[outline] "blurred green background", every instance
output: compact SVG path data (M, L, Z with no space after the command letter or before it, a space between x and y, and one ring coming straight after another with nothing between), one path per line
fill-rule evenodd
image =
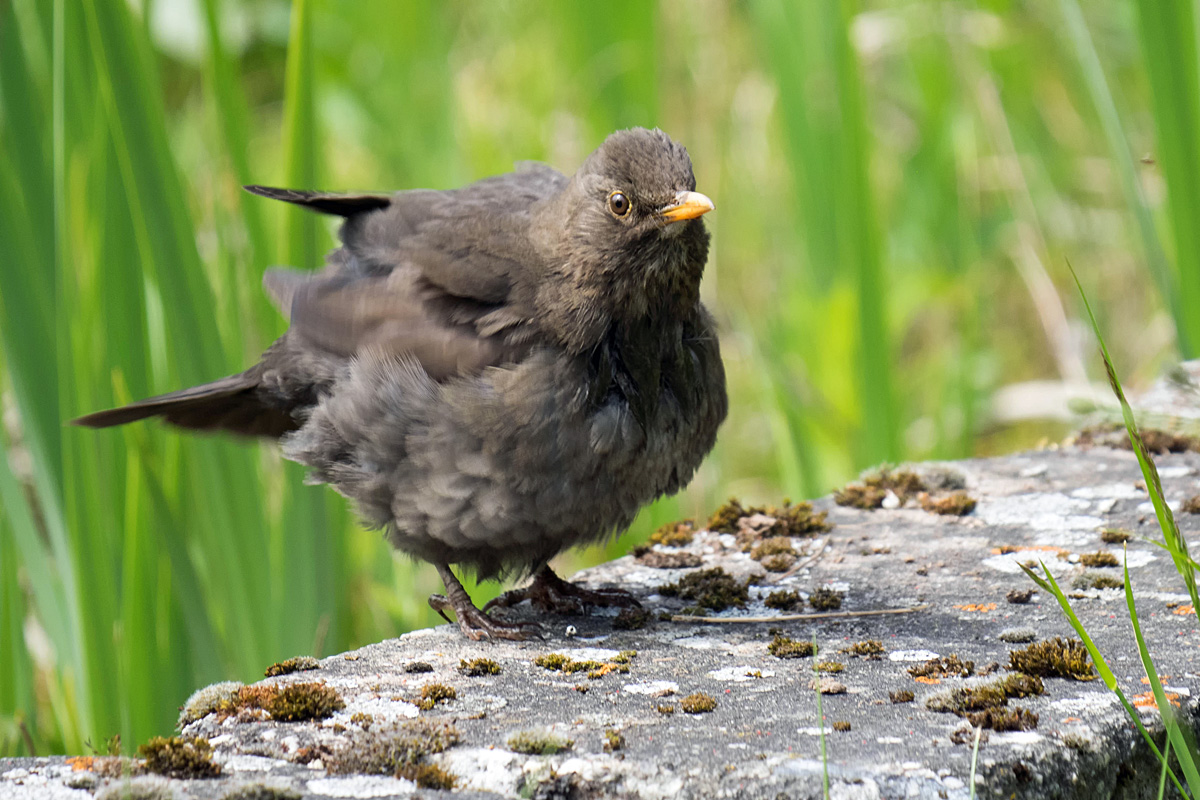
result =
M361 531L340 498L279 459L277 447L176 434L153 423L94 433L62 424L81 413L222 376L247 366L285 326L260 293L260 273L271 263L315 267L333 243L331 222L241 193L243 182L330 189L448 188L538 158L569 172L614 128L657 124L690 148L700 189L717 201L704 295L720 317L733 409L716 450L685 495L654 505L619 542L565 559L567 571L621 553L666 519L704 514L731 493L756 501L817 496L879 460L950 458L1009 451L1064 433L1063 400L1099 372L1076 308L1066 263L1078 269L1124 373L1136 387L1200 344L1200 102L1194 2L1100 0L937 2L826 0L535 2L393 2L389 0L0 0L0 393L0 755L83 751L119 732L128 746L172 729L177 708L195 687L220 679L254 680L270 662L301 653L329 654L433 622L424 597L440 586L432 570L393 556L378 533ZM502 587L475 590L479 602Z

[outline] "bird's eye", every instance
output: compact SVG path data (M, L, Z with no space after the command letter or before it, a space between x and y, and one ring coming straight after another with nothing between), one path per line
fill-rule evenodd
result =
M619 218L623 218L629 214L632 204L626 195L619 191L613 191L608 197L608 208L613 215Z

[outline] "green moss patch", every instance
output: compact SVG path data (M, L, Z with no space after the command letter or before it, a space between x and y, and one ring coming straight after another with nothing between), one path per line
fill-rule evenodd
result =
M809 604L815 611L830 611L840 609L843 597L841 593L833 590L827 587L818 587L811 592L809 596Z
M1106 528L1101 531L1101 541L1108 544L1122 544L1129 541L1133 538L1133 534L1126 530L1115 528Z
M797 641L781 635L776 635L768 646L768 652L775 657L783 659L809 657L816 655L817 649L811 641L801 640Z
M506 743L510 750L528 755L553 755L573 748L574 741L546 731L523 731L509 737Z
M665 524L651 534L648 541L652 544L656 544L668 547L681 547L692 543L695 531L695 523L691 519Z
M717 702L715 698L703 692L695 692L680 699L680 706L685 713L692 714L710 713L717 707Z
M862 640L839 650L839 653L845 654L869 660L879 660L885 652L885 650L880 640Z
M834 493L834 499L837 504L867 510L881 508L889 491L895 494L902 504L927 488L919 475L908 469L896 469L888 465L884 465L863 476L859 482L852 482Z
M272 665L266 669L264 673L266 677L276 677L301 671L315 670L320 668L320 664L318 660L310 656L297 656Z
M755 506L745 507L735 498L731 498L727 503L719 508L710 518L706 527L713 532L736 534L740 532L738 524L741 519L758 514L773 518L773 522L762 532L764 536L803 536L831 530L833 525L826 520L827 514L823 512L816 512L809 502L792 503L787 499L782 506Z
M458 673L471 677L476 677L501 674L502 670L500 666L493 660L481 657L469 660L461 659L458 668Z
M931 513L950 516L964 516L971 513L977 505L977 500L965 492L957 491L941 497L931 497L925 494L921 498L921 505L924 510Z
M413 703L423 710L430 710L440 703L445 703L457 698L457 691L452 687L435 683L422 686L419 698Z
M683 599L694 601L698 607L715 611L721 611L731 607L744 607L749 598L747 587L730 575L721 566L689 573L675 583L659 586L656 591L663 596L677 596Z
M975 663L971 661L963 661L956 654L933 659L908 669L909 674L916 678L927 678L940 679L950 677L969 677L975 673Z
M765 599L764 602L767 607L782 611L797 611L803 608L804 602L797 591L793 590L786 591L782 590L772 591Z
M458 743L461 737L454 725L446 722L418 719L399 723L393 722L370 731L352 731L347 742L337 748L324 759L326 769L332 774L382 774L412 780L421 788L452 789L457 781L456 777L437 766L423 761L426 755L442 752Z
M1096 678L1090 658L1086 648L1081 641L1072 639L1065 640L1059 637L1031 644L1024 648L1010 652L1008 669L1014 671L1040 677L1060 677L1083 681L1090 681Z
M187 779L218 777L221 773L221 767L213 759L213 749L207 740L196 737L155 737L138 748L138 754L144 761L144 767L146 771L172 778Z
M1106 551L1098 551L1094 553L1081 554L1079 563L1085 567L1091 568L1114 567L1119 566L1119 560L1113 553Z

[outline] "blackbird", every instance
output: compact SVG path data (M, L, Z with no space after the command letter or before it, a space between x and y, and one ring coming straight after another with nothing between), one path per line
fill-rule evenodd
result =
M78 425L105 427L157 416L178 427L280 439L285 457L309 466L312 478L350 497L367 523L383 528L396 549L435 565L447 590L428 601L442 615L452 609L466 637L520 639L536 634L537 626L495 619L487 610L531 598L539 608L575 613L590 605L637 605L623 590L588 591L559 578L547 564L557 552L622 532L645 503L683 488L712 447L728 405L714 321L698 298L710 239L700 218L714 206L696 187L688 151L659 130L636 129L614 132L570 178L543 164L520 163L514 171L449 191L415 190L389 194L339 194L248 186L248 192L345 218L337 248L317 274L274 268L265 274L264 286L291 325L252 368L220 380L76 419ZM507 574L533 575L532 583L478 610L450 568L451 563L487 579Z

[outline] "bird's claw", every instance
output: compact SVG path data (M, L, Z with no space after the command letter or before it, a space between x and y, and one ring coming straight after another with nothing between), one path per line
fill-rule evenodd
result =
M541 627L535 623L509 623L498 621L469 603L455 605L452 600L444 595L434 594L429 597L429 605L448 622L452 622L445 612L448 610L453 611L462 633L470 639L476 641L484 639L501 639L519 641L534 638L543 638Z
M561 579L547 567L538 572L528 587L507 591L484 605L485 612L497 607L511 607L529 599L537 609L565 615L583 615L589 607L641 608L640 604L631 593L618 589L587 589Z

